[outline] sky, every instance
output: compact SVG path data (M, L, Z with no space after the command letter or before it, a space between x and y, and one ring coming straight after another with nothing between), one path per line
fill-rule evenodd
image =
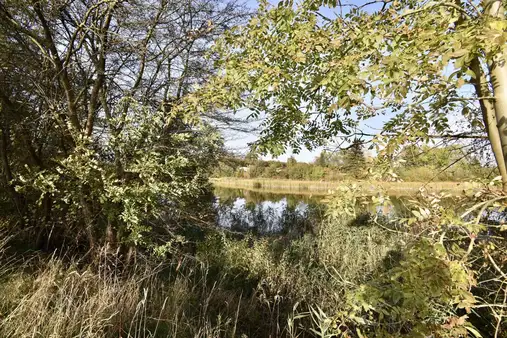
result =
M253 133L246 134L227 132L224 136L226 141L225 144L227 148L237 152L245 153L248 152L248 144L257 140L257 135ZM284 155L274 158L271 156L263 156L266 160L274 159L285 162L289 157L294 156L298 162L313 162L315 158L319 155L324 148L320 147L312 150L302 149L298 154L294 154L290 151L287 151ZM377 134L389 117L390 116L377 116L365 121L361 121L358 129L365 133L372 134ZM321 13L328 17L334 17L334 9L322 8ZM257 0L248 0L246 5L252 8L258 8ZM240 116L245 117L249 115L249 110L244 110L238 114ZM361 3L357 1L352 1L348 3ZM277 1L271 1L272 4L279 2ZM257 126L260 123L253 123Z

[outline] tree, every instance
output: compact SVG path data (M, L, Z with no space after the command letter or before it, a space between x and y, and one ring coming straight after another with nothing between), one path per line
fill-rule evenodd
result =
M250 150L245 156L245 160L247 163L254 164L258 162L259 160L259 154L256 152L252 150Z
M302 147L315 148L341 136L354 137L362 120L381 115L390 117L375 141L379 155L389 158L398 153L402 145L427 143L433 138L472 139L487 143L494 155L504 188L507 193L507 59L506 38L507 24L504 2L499 0L416 1L412 0L353 1L349 3L333 0L304 0L299 3L287 0L272 8L261 0L259 12L248 24L227 33L215 46L221 70L209 90L216 91L224 107L249 107L255 116L266 115L261 136L256 145L260 151L280 154L291 148L297 153ZM505 308L505 301L498 302L493 293L505 296L505 264L498 265L489 253L497 243L487 248L475 241L481 231L492 228L482 219L485 210L493 211L503 207L504 195L494 191L479 204L471 198L469 212L478 211L477 218L470 222L460 213L450 218L457 210L439 205L440 197L428 196L428 203L413 212L414 218L407 223L411 233L418 226L417 245L399 270L387 273L384 280L374 279L372 293L362 293L368 286L360 285L351 310L337 314L337 336L341 327L355 327L359 336L363 333L384 336L408 334L431 335L464 335L477 332L460 312L490 308L492 303ZM504 315L492 308L487 316L495 328L495 336L502 332ZM474 257L488 257L483 264L492 270L482 273ZM326 17L321 5L335 7L336 13ZM498 281L493 288L480 286L492 280ZM495 255L499 255L503 247L500 239ZM467 239L461 242L458 233L467 233ZM394 291L401 280L402 294ZM433 285L428 276L438 276ZM406 289L407 285L416 286L417 291ZM354 312L361 316L356 322ZM425 297L417 295L422 289ZM457 232L450 234L451 227Z
M287 160L287 167L295 167L298 163L295 157L294 156L290 156Z
M352 134L359 120L382 114L393 116L384 126L378 141L384 154L392 154L404 143L427 142L431 137L488 139L505 186L507 190L507 74L505 42L507 23L502 2L497 0L471 1L413 1L409 0L342 3L335 1L307 0L295 5L289 0L275 8L261 0L259 12L249 23L230 32L217 44L216 52L221 56L219 64L223 69L219 78L213 81L214 90L228 93L224 97L224 105L250 107L256 116L264 112L267 116L258 146L263 151L282 153L290 146L297 152L302 147L313 148L324 144L333 137ZM318 11L321 5L335 6L338 12L329 18ZM458 115L459 125L453 115Z
M328 164L329 155L328 154L324 149L315 159L314 163L319 166L326 167Z
M342 151L341 158L342 156L342 163L341 168L348 172L354 173L356 177L361 176L361 174L364 170L366 166L366 161L362 147L362 143L359 139L355 139L350 146Z
M411 145L406 147L402 150L400 158L404 160L403 167L419 167L428 166L443 169L451 166L454 164L458 164L466 166L475 165L480 166L476 158L469 156L458 146L432 147L425 145L419 146Z
M213 64L204 56L211 42L227 28L241 21L247 15L243 7L233 1L206 0L190 1L156 0L128 2L111 0L101 1L10 1L0 3L0 137L2 189L9 192L8 203L25 231L34 231L37 237L47 240L51 233L60 235L60 240L70 239L94 249L105 244L150 245L158 241L153 234L169 239L174 235L173 226L195 200L209 189L207 178L222 145L221 138L209 124L202 120L214 110L198 111L192 106L182 109L178 108L194 89L214 73ZM224 113L216 116L223 121Z

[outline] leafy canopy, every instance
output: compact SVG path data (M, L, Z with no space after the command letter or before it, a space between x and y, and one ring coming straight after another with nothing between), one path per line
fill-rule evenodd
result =
M265 113L267 118L257 147L262 151L280 154L290 145L297 153L302 147L313 148L322 145L335 136L352 133L361 121L377 115L388 115L389 119L383 129L389 136L387 152L406 142L427 141L431 133L443 135L453 132L468 133L484 133L484 126L475 91L471 84L477 76L470 67L473 60L480 58L480 67L484 68L505 44L505 20L482 14L485 8L476 2L422 1L400 1L342 5L336 8L336 13L329 18L322 15L318 5L330 4L313 1L304 1L294 5L290 2L273 8L261 0L258 14L246 25L228 32L215 48L222 71L212 85L228 92L227 104L251 109L253 117ZM455 121L463 122L458 129Z

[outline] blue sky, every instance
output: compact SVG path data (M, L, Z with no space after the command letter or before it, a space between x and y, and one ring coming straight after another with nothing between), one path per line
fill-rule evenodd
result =
M248 150L248 143L254 142L257 138L257 135L253 134L242 134L229 132L225 135L226 141L226 147L236 151L246 153ZM323 148L319 148L312 150L304 149L298 154L293 154L290 150L283 155L276 158L281 161L286 161L290 156L294 156L298 162L311 162L319 155ZM388 118L388 116L377 116L366 121L362 121L359 126L359 130L369 134L377 134L385 122ZM322 8L321 13L328 17L335 17L334 10L327 8ZM257 8L258 4L256 0L248 0L247 5L252 8ZM239 114L245 117L250 113L247 111L244 111ZM351 1L347 3L356 3L354 4L364 3L364 1ZM269 1L273 4L277 3L279 1ZM271 159L271 156L266 156L265 159Z

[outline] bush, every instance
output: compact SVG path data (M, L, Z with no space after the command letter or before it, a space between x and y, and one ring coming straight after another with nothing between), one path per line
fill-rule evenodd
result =
M404 168L399 170L399 177L405 181L414 182L426 182L435 179L438 173L435 169L428 167L416 167L414 168Z
M399 249L403 237L377 227L355 227L347 225L350 221L345 218L324 221L320 226L316 235L306 234L298 238L292 238L288 235L277 238L258 238L250 234L240 240L231 238L225 233L212 233L204 242L199 245L198 256L221 271L226 271L231 275L242 276L247 284L256 287L262 286L263 298L272 299L278 295L287 301L289 307L297 303L307 307L317 305L327 311L336 312L342 309L346 290L354 286L369 280L391 266L391 260Z

